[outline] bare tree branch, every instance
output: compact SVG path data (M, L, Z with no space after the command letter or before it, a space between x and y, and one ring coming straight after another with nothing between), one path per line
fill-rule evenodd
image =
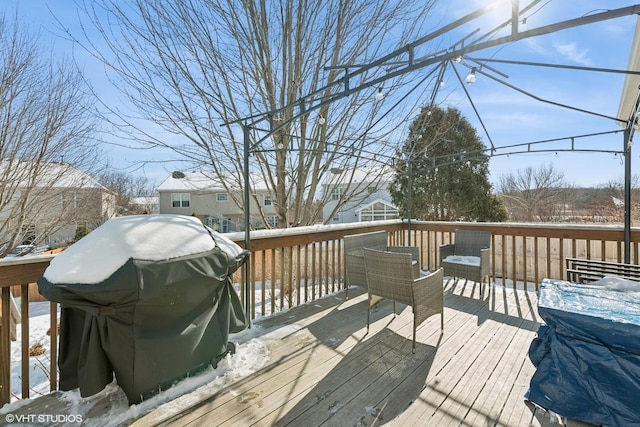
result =
M78 171L100 163L96 160L99 153L92 139L96 126L93 101L80 73L70 61L55 62L48 58L37 36L20 27L17 15L13 21L0 16L0 248L0 256L25 239L37 243L61 227L82 221L89 208L81 212L64 205L62 188L81 188L90 180L87 175ZM75 202L83 201L84 194L77 194Z
M243 143L240 129L222 124L280 109L308 94L316 94L315 101L335 95L337 88L320 89L341 77L342 72L325 66L365 63L414 39L433 2L389 2L385 0L281 0L277 1L203 0L179 0L168 2L157 0L99 0L83 4L88 27L84 35L69 35L109 67L114 84L129 103L130 109L111 107L110 113L124 135L147 146L173 150L178 159L210 173L230 188L243 187ZM351 170L374 159L360 159L344 154L346 146L356 155L367 148L371 151L393 153L395 144L388 143L412 109L408 104L404 114L390 114L381 122L377 121L384 107L374 99L374 94L364 92L322 107L295 120L293 109L284 109L272 118L274 124L288 124L252 152L251 173L259 173L272 193L280 224L307 224L317 220L317 207L328 192L321 191L320 184L331 168ZM399 92L408 87L412 77L390 81L387 90ZM378 70L358 77L353 84L363 81L386 71ZM266 133L253 128L252 141L260 140ZM421 86L409 102L421 103ZM96 29L101 36L99 42L93 36ZM234 200L241 207L244 200ZM169 141L165 135L176 136Z

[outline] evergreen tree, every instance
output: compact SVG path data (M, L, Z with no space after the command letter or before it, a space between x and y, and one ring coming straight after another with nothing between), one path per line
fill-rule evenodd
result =
M89 230L86 225L78 225L76 229L76 230L73 242L77 242L78 241L85 236L89 234Z
M396 173L390 189L393 202L399 207L401 215L406 218L410 215L415 219L452 221L456 220L473 221L505 221L508 215L501 200L492 193L492 186L488 179L488 169L489 159L475 129L461 114L459 110L452 108L443 109L431 106L422 109L420 114L410 127L408 138L398 156L399 160L396 164ZM412 183L411 205L409 214L408 186L410 174Z

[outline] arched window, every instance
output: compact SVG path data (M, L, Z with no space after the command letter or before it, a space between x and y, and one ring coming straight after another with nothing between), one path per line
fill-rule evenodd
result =
M398 208L383 200L379 199L363 207L357 211L359 216L359 221L371 221L393 219L397 219L399 216Z

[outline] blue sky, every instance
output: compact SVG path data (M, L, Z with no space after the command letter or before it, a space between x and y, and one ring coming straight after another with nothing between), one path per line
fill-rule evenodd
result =
M615 121L554 106L535 100L479 74L475 83L467 88L495 146L503 146L622 129ZM627 69L637 16L627 16L516 42L469 55L475 57L610 69ZM490 63L497 70L508 75L508 79L486 69L486 72L540 98L609 116L617 117L624 76L619 74ZM567 181L579 185L599 185L611 180L623 181L624 171L620 156L604 153L552 152L543 154L514 155L492 158L490 165L493 182L501 174L544 163L551 163L564 172ZM574 1L541 1L527 20L525 30L584 16L634 4L626 1ZM575 146L599 150L621 150L623 146L622 133L607 136L575 139ZM457 90L452 92L445 101L461 109L476 127L488 146L488 140L468 102ZM459 34L463 36L475 28L490 29L509 17L510 7L504 7L485 17L488 22L481 22L464 28ZM446 9L447 15L454 19L490 2L453 1ZM632 155L632 168L635 174L640 170L639 146ZM571 140L545 144L548 149L571 147Z
M521 94L479 73L476 82L466 87L493 142L496 147L622 129L613 121L548 105ZM468 55L473 57L614 69L627 69L637 16L628 16L516 42ZM483 70L541 98L610 116L617 116L624 76L615 74L490 63L491 67L509 76L504 78L487 69ZM495 183L500 175L530 166L552 163L563 172L568 182L582 186L599 185L611 180L623 180L623 166L620 156L602 153L552 153L502 156L492 158L490 163L491 179ZM74 55L81 62L97 87L103 76L103 67L91 61L64 39L60 38L49 8L72 30L78 26L73 1L37 1L2 0L0 11L13 13L17 8L21 17L34 29L41 25L43 38L50 39L56 54ZM635 1L600 0L574 1L562 0L541 1L528 15L525 30L598 12L632 5ZM488 146L490 142L453 75L450 71L445 77L445 85L438 91L438 102L461 109ZM450 0L440 2L430 28L425 28L425 34L440 26L493 2L474 0ZM504 6L478 20L449 33L437 42L446 48L478 27L482 33L510 17L510 7ZM623 143L622 133L575 140L576 146L600 150L621 150ZM113 147L110 152L114 161L128 166L141 154ZM144 169L150 178L159 181L166 177L166 167ZM640 143L632 154L632 166L634 173L640 174ZM551 149L571 146L568 141L545 145ZM463 63L456 68L464 77L468 72ZM520 0L523 6L530 1Z

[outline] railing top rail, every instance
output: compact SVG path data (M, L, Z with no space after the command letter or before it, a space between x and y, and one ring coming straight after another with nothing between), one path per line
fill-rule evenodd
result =
M35 264L45 262L49 263L57 254L47 254L45 255L35 255L16 257L10 257L0 258L0 267L5 266L12 265Z
M0 288L31 283L36 282L43 274L50 262L56 255L35 255L31 256L10 258L0 259Z
M516 223L423 221L411 220L411 228L414 231L452 232L456 229L478 229L492 231L493 235L561 238L609 241L622 241L624 232L623 224L611 225L559 223ZM324 225L317 225L280 229L251 231L252 250L256 251L289 246L309 244L339 239L349 234L382 230L391 231L407 230L408 220L394 220ZM4 287L35 282L40 277L55 255L50 254L0 259L0 287ZM225 233L226 237L244 247L244 232L238 233ZM632 227L631 238L633 242L640 242L640 227Z
M612 241L624 241L624 228L623 224L615 225L581 224L567 223L509 223L479 222L475 223L467 222L416 221L412 221L412 229L417 230L443 232L452 232L456 229L475 229L491 231L493 235L540 237ZM631 242L640 242L640 227L632 227L631 232Z
M399 226L403 224L403 220L398 219L396 220L388 220L376 221L358 222L339 224L330 224L326 225L322 224L287 228L263 230L252 230L250 233L252 239L262 239L276 237L318 233L324 233L332 231L344 231L344 232L356 230L363 228L369 229L374 228L384 228L388 226ZM225 236L234 241L244 239L244 232L224 233Z
M260 230L250 231L250 237L253 250L260 250L265 245L260 242L269 242L268 247L278 247L279 245L296 244L313 243L313 242L330 240L340 238L345 235L368 231L391 230L402 230L406 221L399 220L388 220L368 222L359 222L343 224L318 225L295 227L282 229ZM233 233L226 233L223 235L244 248L244 232L237 232Z

